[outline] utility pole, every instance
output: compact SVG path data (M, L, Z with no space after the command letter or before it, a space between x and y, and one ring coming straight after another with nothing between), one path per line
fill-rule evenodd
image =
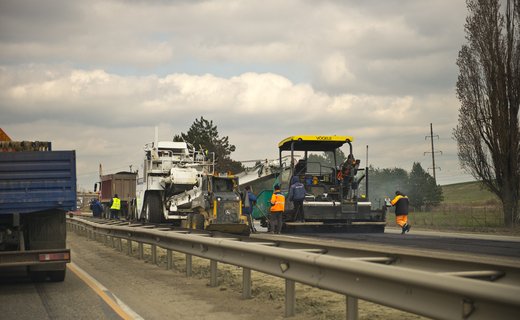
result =
M428 154L426 153L431 153L432 155L432 163L433 177L436 185L436 168L441 169L440 167L436 167L435 162L435 154L436 152L441 154L442 156L442 151L435 151L434 146L434 139L432 138L437 137L435 138L439 139L439 136L437 135L433 135L433 127L431 122L430 125L430 136L426 136L425 139L431 138L431 152L424 152L424 155Z

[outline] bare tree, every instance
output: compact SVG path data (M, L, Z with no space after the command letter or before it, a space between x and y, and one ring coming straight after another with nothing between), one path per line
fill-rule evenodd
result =
M467 0L469 14L466 20L465 30L468 43L462 46L457 62L459 73L457 84L457 94L461 104L458 124L454 131L454 137L458 144L458 156L463 168L479 180L502 201L505 226L511 226L519 222L520 152L519 106L520 102L520 39L518 25L520 18L520 0ZM505 8L500 7L500 3L505 3Z

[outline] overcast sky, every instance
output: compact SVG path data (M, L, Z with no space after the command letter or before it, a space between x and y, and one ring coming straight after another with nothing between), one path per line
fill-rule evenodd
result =
M227 136L236 149L231 158L238 160L277 158L277 143L288 136L304 134L354 136L354 154L366 164L365 149L369 146L369 164L381 168L400 167L410 172L413 162L420 162L424 169L432 168L431 143L426 137L433 122L435 148L443 153L436 154L437 180L440 185L472 180L459 166L456 143L451 136L457 123L459 104L454 90L458 73L456 58L465 39L464 26L467 10L463 0L325 1L304 0L220 1L159 0L151 1L78 1L0 0L0 126L15 140L52 141L54 150L76 150L79 188L92 189L101 162L106 173L140 168L144 144L154 140L154 127L158 125L160 140L171 140L174 134L186 132L196 118L201 116L214 121L221 136Z

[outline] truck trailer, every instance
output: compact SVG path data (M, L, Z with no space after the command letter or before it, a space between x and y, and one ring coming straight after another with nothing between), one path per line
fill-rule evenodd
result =
M63 281L66 273L66 263L70 262L70 250L66 248L66 212L76 210L76 172L75 151L51 151L51 142L27 142L0 141L0 268L13 267L27 267L28 274L34 281L42 281L48 278L52 281Z
M116 193L121 201L120 218L130 219L130 215L134 210L134 200L136 196L136 186L137 172L117 172L119 173L112 174L100 175L100 182L95 184L94 189L95 193L98 189L99 184L99 199L104 208L103 217L107 219L110 217L110 202Z

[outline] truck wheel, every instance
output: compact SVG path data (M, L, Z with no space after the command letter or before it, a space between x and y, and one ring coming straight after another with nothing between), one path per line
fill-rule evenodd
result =
M32 282L42 282L46 280L47 276L47 271L35 271L29 270L29 276Z
M204 230L204 224L205 220L203 215L199 213L193 215L193 221L194 229L200 230Z
M156 192L151 192L146 195L145 205L146 211L146 215L149 222L154 223L159 223L164 222L163 209L160 193Z
M186 228L189 229L193 229L193 224L192 226L193 220L193 215L194 214L190 213L187 215L186 222Z
M51 281L56 282L63 282L65 278L66 273L66 269L62 270L58 270L48 271L48 275Z
M102 214L104 219L110 219L110 207L108 206L104 206L104 209Z

